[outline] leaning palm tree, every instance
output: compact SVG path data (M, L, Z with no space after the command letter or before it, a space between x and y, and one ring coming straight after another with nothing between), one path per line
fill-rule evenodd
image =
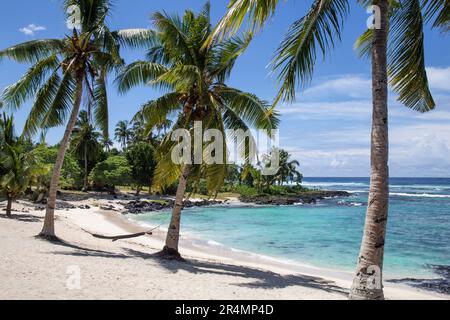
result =
M111 32L105 24L110 8L110 1L76 0L64 0L64 5L66 12L74 5L78 7L80 12L79 28L62 39L54 39L36 40L16 45L7 49L0 51L0 59L7 57L18 62L34 64L29 70L19 81L5 89L3 96L5 106L14 110L20 107L30 98L35 97L34 103L24 129L24 135L35 135L38 130L63 125L68 118L65 132L61 143L52 176L44 224L40 236L47 239L56 240L54 224L54 214L60 174L70 137L78 115L83 96L93 110L96 122L106 135L108 131L108 118L106 86L106 78L108 73L115 68L123 64L119 54L119 45L138 46L144 38L148 37L148 30L126 30Z
M73 130L71 142L72 150L79 160L83 161L84 167L84 176L83 191L88 191L88 185L89 163L94 162L97 158L99 154L102 147L99 141L101 136L100 132L97 132L95 128L92 124L89 118L88 112L84 110L80 112L79 117L77 121Z
M436 107L428 86L424 54L424 22L433 21L433 26L449 32L450 22L450 7L447 0L358 0L360 4L366 6L371 4L377 6L380 13L376 28L370 29L358 39L357 46L363 54L370 55L372 60L373 102L371 148L371 179L369 197L364 234L356 272L350 295L354 299L383 299L382 281L382 270L389 197L388 142L388 82L399 96L399 101L408 107L421 112L428 111ZM280 88L275 101L283 100L294 101L297 86L305 87L311 79L318 52L325 56L340 38L343 21L349 12L349 0L314 0L309 11L293 24L280 46L272 63L273 69L278 72ZM275 12L279 2L278 0L231 0L227 12L218 25L210 39L213 42L237 31L248 15L252 29L260 29ZM374 280L380 285L373 285Z
M145 84L168 91L163 96L146 104L141 112L144 119L147 132L159 124L167 123L167 118L175 118L174 123L157 150L158 162L153 185L162 188L179 181L171 220L164 249L161 253L163 257L180 258L179 251L180 223L184 197L188 181L196 188L202 176L206 177L209 193L213 197L222 184L227 172L226 159L227 155L225 138L222 144L222 152L215 152L216 159L213 163L204 161L209 157L204 145L199 144L200 153L186 151L182 160L175 164L171 157L177 143L172 141L173 133L178 129L187 130L192 138L196 123L204 131L208 129L216 129L225 137L226 128L248 130L249 126L267 130L276 129L278 122L277 116L267 103L252 94L228 87L225 83L238 57L247 47L251 38L249 34L243 39L235 37L222 43L213 43L210 47L203 49L212 29L209 12L209 2L198 15L188 9L182 18L158 12L152 14L152 21L155 29L148 55L149 61L139 61L127 66L117 80L120 92L124 92L137 85ZM200 160L192 161L199 154Z
M119 142L121 143L122 149L126 149L131 138L133 134L132 128L129 127L129 122L127 121L119 121L116 126L115 133L115 139Z

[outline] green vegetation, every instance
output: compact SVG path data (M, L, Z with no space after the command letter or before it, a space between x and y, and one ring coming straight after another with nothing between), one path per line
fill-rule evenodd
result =
M143 186L148 186L150 191L151 190L154 171L156 166L155 153L154 147L151 144L143 142L139 142L134 144L126 151L125 155L128 162L131 167L133 181L136 186L137 195L139 194Z
M12 205L13 201L25 191L29 187L37 169L38 169L32 156L24 150L23 145L20 140L14 135L14 122L13 117L8 117L5 113L0 120L0 174L0 192L5 195L7 200L6 215L7 217L11 217Z
M83 164L84 172L83 187L83 191L87 191L89 187L88 184L88 176L90 168L92 168L102 151L102 147L99 141L101 134L95 130L95 127L91 123L88 112L82 110L73 130L71 142L71 153L75 155L78 161Z
M108 190L113 191L117 185L126 186L132 184L132 169L127 160L125 156L112 156L104 161L97 164L94 168L90 174L89 178L92 183L93 187L97 190Z
M61 189L71 189L80 190L83 185L83 170L78 160L70 152L65 156L61 171L59 182ZM31 152L31 153L40 164L50 168L50 172L41 178L48 190L50 188L51 174L51 170L57 158L59 146L50 147L44 144L37 144Z

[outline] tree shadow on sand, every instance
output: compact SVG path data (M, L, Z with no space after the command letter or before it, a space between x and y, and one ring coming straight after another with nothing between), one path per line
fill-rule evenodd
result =
M338 293L344 295L348 294L347 290L335 285L333 282L316 277L292 274L288 275L281 275L270 271L244 266L239 266L214 262L201 261L193 259L189 259L184 262L161 259L156 254L152 254L128 248L123 248L124 254L89 249L63 242L54 244L62 246L75 250L73 251L57 251L51 253L62 255L87 256L122 259L134 259L138 258L151 261L156 263L161 267L171 272L175 273L183 271L195 274L215 274L243 278L251 281L247 283L232 284L237 286L250 288L279 289L294 286L298 286L321 290L332 293Z
M0 215L0 219L10 220L14 220L16 221L32 223L41 222L44 220L42 219L44 218L33 215L27 214L16 214L13 212L11 217L7 217L6 215L2 214Z
M301 275L282 275L267 270L263 270L246 266L240 266L215 262L200 261L193 259L188 259L184 262L166 260L160 259L153 254L148 254L130 249L124 249L128 254L145 259L152 259L157 262L162 267L174 273L180 271L184 271L195 274L213 274L239 277L253 280L252 282L236 284L233 284L237 286L258 289L256 288L271 289L279 289L294 286L299 286L322 290L328 292L339 293L345 295L349 293L346 290L337 286L332 282L316 277Z
M123 259L130 258L134 258L123 254L94 249L84 247L64 241L65 240L58 239L58 241L50 241L54 246L58 246L64 248L73 249L69 251L53 251L48 253L59 255L64 255L77 256L81 257L86 256L106 258L119 258Z

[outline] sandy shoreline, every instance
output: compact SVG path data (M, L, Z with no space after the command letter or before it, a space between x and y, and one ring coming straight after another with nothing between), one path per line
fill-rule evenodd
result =
M15 219L5 219L0 212L0 239L1 245L0 276L0 299L231 299L346 299L352 276L345 272L321 269L277 260L254 254L235 251L183 236L180 250L187 262L162 261L152 256L164 246L165 230L155 229L153 236L112 242L94 238L85 231L107 235L113 235L140 232L148 229L134 223L117 212L100 210L99 206L106 204L113 205L120 209L119 201L110 199L103 201L88 199L75 204L87 204L92 207L86 210L78 209L58 211L56 225L58 236L65 242L58 245L35 239L42 225L43 211L35 211L34 207L22 201L14 206L16 210L29 212L15 212ZM421 290L404 285L387 283L384 287L387 299L449 299L449 296ZM80 288L70 289L72 280L77 277L79 271Z

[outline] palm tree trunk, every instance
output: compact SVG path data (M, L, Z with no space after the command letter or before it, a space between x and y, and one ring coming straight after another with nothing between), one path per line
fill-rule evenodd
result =
M183 207L183 202L187 184L187 180L191 169L191 165L186 164L182 170L177 190L176 197L171 220L166 239L166 244L162 252L164 256L175 258L181 258L178 250L180 233L181 214Z
M87 192L88 190L88 160L87 149L87 145L85 145L84 148L84 179L83 192Z
M12 216L12 206L13 198L11 196L7 195L7 199L6 216L7 218L11 218Z
M369 198L363 237L356 272L350 294L350 299L384 299L382 280L382 272L389 197L388 138L388 120L387 53L388 13L389 7L388 0L377 0L372 2L381 9L381 29L375 29L372 52L372 74L373 106L371 144L371 176Z
M64 162L65 154L69 145L69 141L79 112L83 90L83 83L84 77L80 74L77 78L76 96L75 97L73 109L68 123L58 152L57 157L53 171L50 185L49 196L47 202L46 214L43 228L39 236L52 241L58 240L55 234L54 217L54 213L56 206L56 200L60 177L61 170Z

